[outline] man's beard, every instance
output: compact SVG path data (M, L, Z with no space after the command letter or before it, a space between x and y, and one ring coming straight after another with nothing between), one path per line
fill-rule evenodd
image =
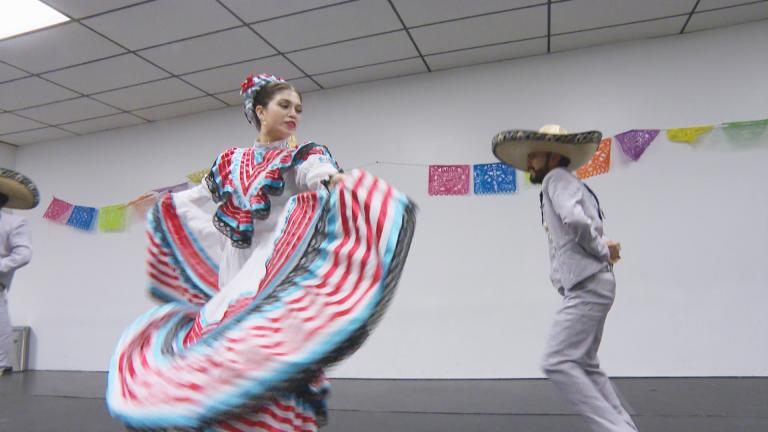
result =
M536 170L529 171L530 175L530 179L531 183L536 184L542 184L545 177L549 172L550 171L547 167Z

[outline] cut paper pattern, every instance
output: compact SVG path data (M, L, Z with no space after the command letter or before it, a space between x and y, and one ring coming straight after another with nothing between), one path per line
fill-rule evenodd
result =
M43 216L43 218L51 220L57 222L62 223L66 223L71 213L74 206L72 204L60 199L53 197L53 198Z
M636 161L640 158L652 141L656 138L660 131L657 129L642 129L638 130L630 130L614 136L614 138L619 144L622 150L628 157L634 161Z
M767 128L768 124L768 119L726 123L723 128L723 130L729 139L737 141L747 141L756 139L762 136Z
M470 165L429 165L429 178L428 191L429 195L467 195L469 192Z
M138 197L125 205L133 209L134 213L142 218L146 216L149 209L153 207L159 195L153 192L149 192L151 193L146 193Z
M98 222L99 230L105 232L116 232L125 230L127 208L125 204L119 204L100 208L98 214L99 212Z
M75 205L67 221L67 225L77 228L84 231L90 231L93 229L95 220L97 215L97 208Z
M502 163L490 163L486 164L476 164L473 166L474 194L512 193L516 191L516 170L512 167Z
M604 138L601 142L596 152L588 163L576 170L575 175L582 180L590 177L608 173L610 166L611 138Z
M675 128L667 130L667 136L670 141L679 142L692 143L698 140L703 135L712 130L714 126L709 125L707 126L702 126L683 128Z

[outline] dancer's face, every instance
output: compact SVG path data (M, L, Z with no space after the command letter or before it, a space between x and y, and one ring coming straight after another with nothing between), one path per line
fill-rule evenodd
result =
M528 154L527 167L530 177L530 181L535 184L541 184L544 178L552 168L550 167L553 154L549 152L533 152Z
M299 124L303 108L300 96L293 89L288 89L276 93L266 107L260 106L256 106L256 113L259 117L261 121L261 135L266 138L271 142L280 141L286 139L294 133Z

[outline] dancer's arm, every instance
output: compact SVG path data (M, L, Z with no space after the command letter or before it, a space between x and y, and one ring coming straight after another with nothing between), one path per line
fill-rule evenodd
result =
M306 158L308 159L298 166L296 180L300 189L313 190L318 190L322 185L322 181L329 180L339 175L339 171L336 165L331 158L324 154L314 154Z
M583 189L579 182L565 171L558 170L551 173L547 188L555 212L559 215L563 222L574 230L578 243L589 253L607 262L610 257L609 249L604 238L598 234L593 222L584 212L583 203L584 198Z
M0 260L0 273L6 273L14 271L26 265L31 261L32 251L29 236L29 231L26 220L21 220L12 230L9 235L8 240L10 247L10 254Z

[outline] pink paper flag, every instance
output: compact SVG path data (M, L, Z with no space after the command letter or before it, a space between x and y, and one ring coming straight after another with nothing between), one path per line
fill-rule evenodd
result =
M429 180L428 191L429 195L467 195L469 192L470 176L470 165L429 165Z
M43 218L51 220L60 223L66 223L69 218L72 211L74 207L73 204L67 202L59 199L54 196L43 216Z

